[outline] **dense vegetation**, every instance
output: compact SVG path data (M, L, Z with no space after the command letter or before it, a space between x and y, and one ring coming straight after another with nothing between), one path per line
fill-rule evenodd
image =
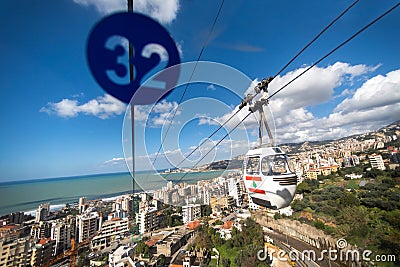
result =
M366 171L361 168L354 168L346 171L325 177L321 177L317 180L307 180L298 185L298 192L303 193L304 199L292 201L292 207L295 212L293 217L323 230L327 233L339 237L344 237L347 241L360 247L367 248L377 253L400 255L400 169L383 171L374 169ZM344 174L351 171L361 173L368 178L352 180L344 180Z
M170 227L174 227L183 225L183 219L181 214L182 212L182 208L180 207L175 207L167 205L165 205L166 208L162 210L162 215L160 218L160 224L161 228Z
M214 247L219 251L220 255L219 266L241 266L245 267L250 266L268 266L267 263L259 261L257 258L257 252L261 249L263 249L263 233L260 225L250 218L240 222L242 231L241 231L234 227L232 229L232 238L227 240L222 239L215 229L206 225L202 226L195 240L196 248L206 248L210 250ZM209 266L216 266L216 264L211 262Z

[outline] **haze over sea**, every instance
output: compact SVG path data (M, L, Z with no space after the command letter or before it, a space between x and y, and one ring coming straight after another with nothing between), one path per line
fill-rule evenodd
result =
M59 205L69 203L77 202L79 198L84 196L90 199L99 199L112 197L125 194L132 192L132 179L129 173L116 173L112 174L102 174L83 176L31 180L0 183L0 215L8 214L12 212L23 211L31 211L36 209L42 203L50 202L51 205ZM161 189L169 181L178 182L184 173L175 173L168 175L166 180L156 173L137 173L135 176L137 183L135 192ZM200 180L208 180L219 176L224 172L220 171L214 171L210 172L189 173L181 182L194 183Z

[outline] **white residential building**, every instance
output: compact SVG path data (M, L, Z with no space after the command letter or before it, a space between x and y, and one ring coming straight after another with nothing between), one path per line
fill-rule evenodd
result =
M55 249L54 254L57 255L70 248L71 244L72 227L69 223L61 221L56 221L52 223L51 230L51 239L55 241Z
M370 161L371 167L376 169L385 170L385 168L383 160L381 155L377 154L373 154L368 156Z
M234 198L236 203L236 206L240 206L241 205L241 201L240 196L241 195L240 186L236 178L230 178L228 179L227 180L228 194Z
M92 212L83 214L76 216L77 240L79 243L95 235L97 231L99 231L101 227L102 221L102 215L97 212Z
M54 255L54 253L55 241L49 238L47 239L42 239L36 244L32 247L32 251L31 258L30 262L31 266L43 266L48 262L51 260Z
M147 207L145 208L140 210L138 216L139 231L142 234L158 229L159 225L160 225L159 220L159 213L156 208L153 208Z
M135 262L131 259L131 255L133 254L134 250L135 249L127 246L120 246L112 253L110 253L108 258L109 264L110 267L119 267L132 266L136 266Z
M116 218L106 221L102 224L100 232L92 239L91 243L92 249L103 249L108 245L109 245L111 241L129 232L129 223L128 218L121 219L119 218Z
M35 221L38 222L46 220L46 219L50 214L50 204L48 203L43 203L45 204L40 204L37 211L36 212L36 217Z
M287 206L289 207L282 208L278 210L279 214L287 216L291 216L293 214L293 210L292 210L291 206Z
M182 211L183 223L185 224L195 220L201 217L201 205L199 204L192 204L188 205L182 206Z
M83 213L87 210L88 206L86 197L82 197L80 198L79 199L79 213Z
M49 222L43 221L38 222L40 223L35 223L31 228L31 237L35 240L37 240L45 238L49 238L51 234L51 225Z
M208 205L210 205L210 201L211 195L209 189L204 187L203 190L203 197L202 195L203 200L203 204Z
M170 180L167 184L167 188L168 190L172 190L173 188L173 182L171 181Z

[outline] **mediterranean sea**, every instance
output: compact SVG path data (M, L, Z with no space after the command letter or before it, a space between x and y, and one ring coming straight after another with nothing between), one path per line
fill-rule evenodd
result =
M42 203L50 203L52 208L62 206L67 203L73 203L78 201L80 197L85 197L90 200L93 199L101 199L114 197L120 195L127 194L132 192L132 178L129 173L114 173L112 174L103 174L58 178L54 178L18 181L14 181L0 183L0 215L4 215L13 212L21 211L26 212L34 210ZM134 176L137 182L134 192L157 190L166 185L168 181L178 182L193 183L202 180L208 180L219 176L224 172L220 171L212 171L208 172L201 172L191 173L185 176L183 180L180 180L184 173L171 173L164 179L159 175L150 172L138 173Z

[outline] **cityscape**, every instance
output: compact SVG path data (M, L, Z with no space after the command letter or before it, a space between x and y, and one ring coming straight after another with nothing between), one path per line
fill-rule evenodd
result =
M0 166L0 267L141 267L393 267L400 266L400 63L399 42L400 2L396 0L378 1L292 1L74 0L32 0L20 1L2 0L0 4L1 97Z
M216 247L195 247L202 244L199 239L205 226L211 227L220 240L233 240L235 235L241 232L250 219L266 221L281 219L290 220L299 209L293 205L279 210L269 210L254 204L247 193L242 180L240 169L231 169L224 172L222 176L209 180L198 181L192 184L167 182L166 186L152 192L145 192L120 196L105 200L88 200L83 196L75 203L69 203L59 210L50 211L50 203L41 203L34 216L18 211L1 217L0 240L0 266L208 266L228 266L229 259L221 257ZM400 123L396 122L377 131L332 141L284 145L280 147L286 151L298 178L298 191L293 202L298 202L302 200L306 191L301 185L311 181L318 181L322 183L330 179L339 179L335 174L341 172L341 181L356 181L361 185L369 182L372 176L367 177L363 174L373 171L399 170L400 156L399 149ZM280 242L273 240L271 232L274 227L263 226L263 234L259 237L265 246L279 246ZM399 209L399 176L394 180L396 196L395 203ZM289 228L283 231L281 224L279 232L288 236L296 236L296 231ZM311 244L313 239L303 234L301 238ZM271 266L287 266L274 260ZM201 167L202 171L209 170L212 163ZM309 263L299 260L295 266L302 266ZM392 249L395 256L398 245ZM239 156L234 160L242 160L244 156ZM400 259L392 259L394 263Z

